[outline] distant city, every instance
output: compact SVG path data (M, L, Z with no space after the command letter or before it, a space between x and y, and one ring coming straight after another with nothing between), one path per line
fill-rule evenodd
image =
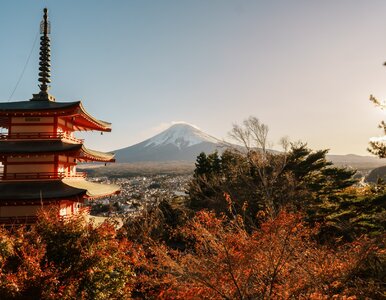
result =
M187 196L186 192L192 175L166 175L156 174L158 175L137 176L122 178L95 177L90 179L95 182L118 184L121 188L121 191L119 195L91 201L89 203L91 206L91 215L108 217L113 216L125 216L132 215L140 211L146 206L152 206L158 204L160 199L170 199Z

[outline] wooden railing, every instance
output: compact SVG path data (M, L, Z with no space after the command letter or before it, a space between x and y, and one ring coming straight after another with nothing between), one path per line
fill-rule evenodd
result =
M0 136L0 140L15 139L29 140L33 140L58 139L67 139L78 143L82 143L84 139L79 139L65 133L53 132L19 132L17 133L1 133Z
M37 216L15 216L13 217L0 217L0 225L12 226L13 225L23 225L36 223L37 219ZM91 209L89 206L85 206L78 209L78 214L89 215ZM72 214L68 214L70 215L58 216L60 220L65 220L70 218L74 215Z
M0 176L0 180L48 180L53 179L74 178L82 178L86 177L86 173L82 172L71 173L63 172L38 172L34 173L11 173L1 174Z

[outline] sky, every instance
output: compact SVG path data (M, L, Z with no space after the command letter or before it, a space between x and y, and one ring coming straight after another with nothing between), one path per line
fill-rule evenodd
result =
M52 82L50 92L58 102L82 100L87 111L95 117L112 123L113 131L102 135L96 132L77 135L85 138L87 147L104 151L110 151L132 145L152 136L177 121L189 122L216 138L229 140L228 133L235 123L239 124L251 114L270 127L269 138L275 148L281 137L288 136L290 140L307 142L311 149L330 149L330 154L351 154L368 155L366 148L371 137L383 135L377 126L385 117L385 113L368 101L370 93L381 99L386 99L386 67L382 66L386 58L386 1L328 0L319 1L301 0L263 1L231 0L116 0L112 1L90 0L75 1L71 0L2 0L0 6L0 101L25 101L38 91L38 41L34 44L38 32L44 6L48 8L51 27ZM10 97L20 77L21 79L11 99Z

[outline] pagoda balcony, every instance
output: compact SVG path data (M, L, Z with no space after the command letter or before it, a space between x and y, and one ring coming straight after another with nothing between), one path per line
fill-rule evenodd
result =
M61 139L59 140L65 139L74 142L79 143L83 143L83 141L85 140L76 138L68 134L61 132L20 132L16 133L1 133L0 136L0 140L38 140L57 139Z
M64 172L37 172L35 173L9 173L0 175L0 180L5 181L16 180L14 181L36 180L54 180L68 178L85 178L87 173L83 172L70 173Z

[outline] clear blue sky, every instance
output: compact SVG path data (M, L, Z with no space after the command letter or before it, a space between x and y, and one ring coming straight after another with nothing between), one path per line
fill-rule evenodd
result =
M96 133L86 135L86 143L89 147L102 150L111 150L131 145L155 134L173 121L186 121L219 138L225 138L233 123L240 123L251 114L270 126L270 140L275 143L282 136L288 135L290 139L306 141L314 149L330 149L333 154L365 154L369 137L381 134L376 125L386 116L367 100L370 93L386 100L386 68L381 65L386 59L386 1L325 0L321 1L297 0L290 1L196 0L110 1L88 0L76 1L2 0L0 8L0 101L7 101L20 75L39 28L43 7L48 6L52 29L52 93L58 101L73 101L81 99L89 112L99 118L113 123L113 132L102 136ZM23 78L11 101L28 99L37 91L38 45L36 45Z

